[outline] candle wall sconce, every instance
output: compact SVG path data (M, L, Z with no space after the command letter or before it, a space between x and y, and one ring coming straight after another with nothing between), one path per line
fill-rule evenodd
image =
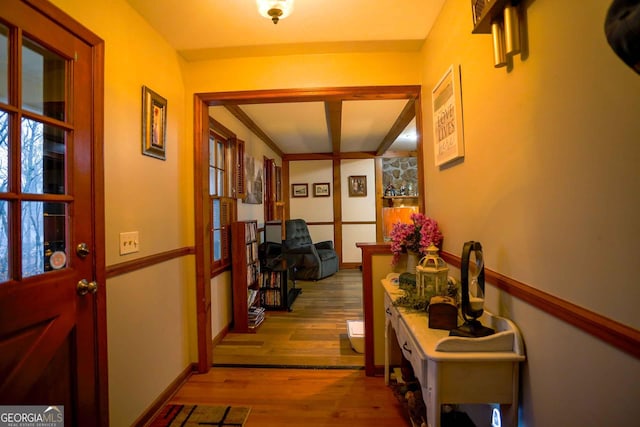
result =
M472 8L472 14L474 26L472 33L477 34L492 34L494 66L497 68L507 66L509 57L521 53L521 17L519 9L520 0L471 0Z

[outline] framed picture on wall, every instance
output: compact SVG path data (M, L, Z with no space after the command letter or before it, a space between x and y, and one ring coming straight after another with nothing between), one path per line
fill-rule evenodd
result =
M330 195L330 184L328 183L314 183L313 186L313 196L316 197L329 197Z
M365 175L359 175L355 176L349 176L348 181L349 197L365 197L367 194L367 184Z
M439 166L464 156L464 145L462 113L460 67L452 64L432 90L432 101L434 148L435 165Z
M142 88L142 154L163 160L166 160L166 128L167 106L167 100L144 85Z
M299 183L297 184L293 184L291 185L292 191L291 190L292 196L293 197L308 197L308 184L304 183L305 184Z
M248 204L262 204L263 196L263 170L262 163L258 160L246 153L245 154L244 163L246 186L246 195L242 200L243 203Z

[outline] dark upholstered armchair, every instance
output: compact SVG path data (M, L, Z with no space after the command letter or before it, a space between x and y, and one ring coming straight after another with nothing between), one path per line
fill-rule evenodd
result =
M295 266L296 271L295 275L296 279L309 280L318 280L329 276L337 272L339 267L339 260L332 241L327 241L319 242L314 244L311 239L306 222L302 219L294 219L285 221L285 228L286 232L283 244L283 253L286 257L289 265Z

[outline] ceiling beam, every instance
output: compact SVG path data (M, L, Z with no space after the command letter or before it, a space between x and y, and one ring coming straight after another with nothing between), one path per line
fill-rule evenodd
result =
M376 154L379 156L384 154L408 125L415 116L415 99L411 98L407 103L391 128L377 149Z
M341 141L342 104L342 101L329 101L325 103L325 113L328 131L333 153L336 154L340 153Z
M377 86L355 87L341 87L325 88L265 90L226 92L202 93L198 94L208 105L247 104L261 104L265 103L329 101L336 100L357 100L416 99L420 94L420 85L407 85L405 86Z
M252 132L259 138L281 158L284 154L282 151L272 139L237 105L231 104L224 104L225 108L233 115Z
M349 159L375 159L377 155L373 152L348 152L344 153L300 153L286 154L283 156L283 160L291 161L310 160L318 160Z

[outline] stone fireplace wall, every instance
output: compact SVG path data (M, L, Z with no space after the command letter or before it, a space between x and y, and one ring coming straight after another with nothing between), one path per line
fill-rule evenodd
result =
M393 158L382 158L382 172L383 194L390 195L386 190L392 185L397 196L403 195L408 196L414 196L418 194L418 174L417 159L414 157L397 157ZM401 195L402 189L404 189L404 193Z

